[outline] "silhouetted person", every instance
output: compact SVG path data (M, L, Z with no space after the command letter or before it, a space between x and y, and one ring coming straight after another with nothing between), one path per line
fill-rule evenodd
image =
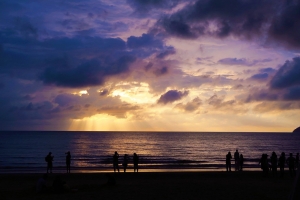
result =
M296 154L295 163L295 169L298 169L299 167L299 153Z
M226 171L231 171L231 161L232 157L231 152L227 152L229 153L226 155Z
M293 177L295 176L295 158L294 158L292 153L290 153L290 155L286 160L287 164L288 164L290 176Z
M266 154L262 154L262 156L259 162L260 165L261 163L261 168L263 171L264 176L268 176L269 167L268 162L268 155Z
M46 174L44 174L43 177L42 177L37 181L36 190L37 193L43 193L47 191L46 180L47 182L48 175Z
M138 170L139 156L135 153L134 152L133 158L134 168L134 172L138 172Z
M234 153L235 167L235 171L238 171L239 169L239 153L237 149L236 148L236 152Z
M280 177L283 177L284 175L284 168L286 160L285 155L285 154L286 153L282 152L279 158L279 162L278 163L280 170Z
M277 176L277 162L278 164L277 154L273 151L270 159L271 161L271 166L273 178L275 176Z
M69 150L66 154L66 165L67 173L70 173L70 169L71 159L71 155Z
M124 169L124 173L125 173L128 165L128 159L129 159L127 154L125 154L123 159L123 163L122 164Z
M50 170L50 173L52 173L53 161L54 155L53 157L51 152L49 152L49 153L45 158L46 163L47 161L47 174Z
M116 150L115 153L113 157L113 163L114 171L115 173L117 169L119 173L119 164L118 166L119 162L118 164L119 160L118 162L119 156L119 154L117 152Z
M241 155L240 153L239 163L240 167L240 171L243 171L244 158L242 153Z

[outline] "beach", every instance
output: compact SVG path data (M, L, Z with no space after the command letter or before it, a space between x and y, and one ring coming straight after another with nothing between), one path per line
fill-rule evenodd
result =
M122 173L108 173L116 179L116 185L107 185L107 173L93 173L49 174L47 181L48 191L45 193L37 194L35 188L37 180L44 175L40 173L16 174L0 174L0 191L2 200L19 199L53 199L57 200L64 199L82 200L93 199L186 199L252 199L269 199L276 200L287 199L292 189L295 178L291 178L286 170L284 178L272 177L271 172L268 177L264 177L261 171L243 171L235 172L156 172ZM53 181L58 174L68 185L70 190L60 194L53 193L51 189ZM300 199L300 187L298 182L293 199Z

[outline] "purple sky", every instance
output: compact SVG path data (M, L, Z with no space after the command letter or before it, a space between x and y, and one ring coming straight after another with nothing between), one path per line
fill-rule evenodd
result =
M300 0L172 0L74 0L70 1L48 0L39 1L21 0L1 0L0 5L0 130L67 130L132 131L256 131L289 132L300 125Z

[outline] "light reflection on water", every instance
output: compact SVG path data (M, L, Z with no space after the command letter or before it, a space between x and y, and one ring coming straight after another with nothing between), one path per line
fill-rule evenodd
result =
M126 132L24 132L1 132L0 149L0 167L44 167L45 163L44 158L50 150L54 156L54 166L65 166L65 152L71 151L72 157L72 166L77 167L98 167L102 168L111 167L111 161L114 151L118 151L120 155L120 163L124 154L131 156L135 152L140 155L141 166L150 167L175 166L192 168L215 167L223 167L225 160L225 156L230 150L233 154L236 148L244 155L245 161L245 165L256 165L262 153L267 153L269 156L273 150L279 155L283 150L287 154L291 152L293 153L300 152L300 135L296 135L284 133L179 133L170 132L168 133Z

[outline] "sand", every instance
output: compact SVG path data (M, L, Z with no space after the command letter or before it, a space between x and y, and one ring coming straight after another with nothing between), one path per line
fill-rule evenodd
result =
M219 199L242 199L240 200L267 199L277 200L287 199L292 188L295 179L290 177L287 171L284 178L274 178L270 173L269 177L263 177L262 172L254 171L245 171L241 172L149 172L145 173L141 172L137 174L131 173L109 173L115 177L117 184L113 186L106 185L107 179L105 173L81 173L59 174L64 181L69 185L71 191L61 194L56 194L51 191L51 186L56 174L50 174L47 181L49 188L49 193L37 194L34 190L37 181L43 174L0 174L0 200L19 199L43 199L48 200L52 199L56 200L65 199L79 200L100 199L112 199L116 200L121 199L137 199L141 200L150 199ZM294 199L300 199L300 187L298 182Z

